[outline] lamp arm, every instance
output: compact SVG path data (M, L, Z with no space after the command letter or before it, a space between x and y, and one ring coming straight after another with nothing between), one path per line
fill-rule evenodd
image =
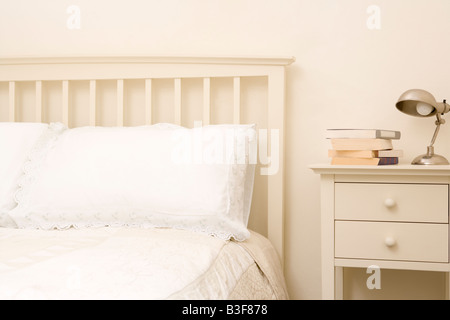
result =
M442 119L441 115L450 111L449 105L448 105L446 100L444 100L441 105L443 106L443 111L441 114L440 112L436 113L436 118L437 118L435 122L436 126L436 128L434 131L433 137L431 140L430 144L427 148L427 152L426 156L429 158L436 157L434 154L434 146L433 146L435 142L440 129L441 125L445 123L445 119Z
M436 128L429 146L432 147L434 144L438 134L439 133L440 125L445 123L445 120L441 118L440 114L438 113L436 114L437 120L435 121L436 127Z
M438 134L439 133L440 125L445 124L445 120L441 118L441 114L439 113L440 112L436 113L437 120L435 121L436 127L435 131L430 144L429 147L432 149ZM442 114L443 114L449 111L449 105L447 104L445 98L441 104L443 106L443 110Z
M445 120L441 118L441 114L442 114L446 113L450 111L450 107L447 103L447 99L446 101L445 98L443 102L438 104L442 106L442 113L439 112L435 114L437 119L435 123L436 123L436 130L434 130L433 138L431 140L430 147L433 147L435 140L436 142L437 134L438 136L440 126L445 123Z
M436 122L435 120L436 128L429 146L427 148L427 156L431 157L432 156L434 155L434 148L433 146L436 140L437 136L439 132L440 126L443 124L445 124L445 120L441 118L440 112L436 114L437 119ZM445 101L444 99L444 103L445 105Z

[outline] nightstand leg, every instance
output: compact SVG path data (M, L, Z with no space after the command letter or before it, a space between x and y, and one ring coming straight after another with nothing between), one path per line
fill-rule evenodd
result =
M446 272L445 275L445 300L450 300L450 276L449 272Z
M343 274L343 267L334 267L332 268L324 269L322 275L322 282L323 280L322 289L322 299L327 300L343 300L344 283L343 278L344 278Z
M334 259L335 256L334 251L335 246L334 243L334 175L321 175L321 240L322 262L322 299L327 300L332 300L336 298L336 271Z
M335 267L335 299L338 300L343 300L344 282L344 276L343 267Z
M322 299L325 300L334 300L335 298L335 269L332 265L327 268L324 267L322 270Z

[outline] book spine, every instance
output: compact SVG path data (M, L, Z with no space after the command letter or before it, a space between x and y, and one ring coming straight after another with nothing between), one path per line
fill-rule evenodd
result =
M376 130L375 133L376 138L385 139L392 139L396 140L400 139L400 132L398 131L392 131L380 130Z
M380 161L379 161L378 165L391 165L398 164L399 162L399 158L397 157L379 157Z

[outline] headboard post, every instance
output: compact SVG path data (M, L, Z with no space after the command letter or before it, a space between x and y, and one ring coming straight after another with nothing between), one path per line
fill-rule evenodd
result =
M273 152L278 149L278 169L273 172L268 168L268 176L268 236L271 240L280 256L282 261L284 261L284 191L285 184L284 179L284 136L285 132L284 128L285 118L285 68L277 68L268 75L268 128L269 134L273 137L278 135L278 141L270 140L272 145L270 149ZM273 162L275 157L271 154L271 166L277 166ZM278 142L278 147L273 145L276 142Z

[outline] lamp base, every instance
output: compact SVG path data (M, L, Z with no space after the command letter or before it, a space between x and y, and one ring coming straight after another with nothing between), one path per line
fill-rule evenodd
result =
M444 157L440 155L436 154L428 155L430 154L425 154L418 156L413 160L411 164L416 165L449 165L449 161Z

